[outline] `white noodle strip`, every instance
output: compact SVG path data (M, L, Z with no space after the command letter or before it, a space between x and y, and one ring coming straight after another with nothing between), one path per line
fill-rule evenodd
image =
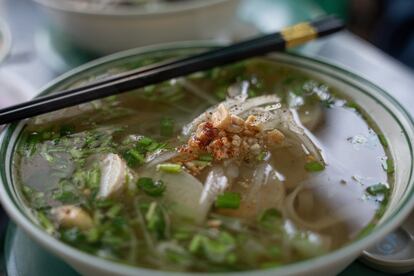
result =
M301 184L290 194L286 197L285 204L286 210L285 208L286 216L288 217L298 225L305 228L315 231L319 231L339 223L343 219L337 218L327 217L310 222L305 220L300 217L296 211L295 204L296 199L299 192L305 187Z
M224 192L228 188L230 184L228 178L224 174L222 167L213 167L207 177L206 181L205 181L203 190L201 194L200 201L199 203L203 214L207 214L218 195Z

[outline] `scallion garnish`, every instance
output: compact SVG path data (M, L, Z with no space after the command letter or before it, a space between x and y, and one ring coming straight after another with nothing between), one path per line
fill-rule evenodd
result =
M206 153L204 154L200 154L198 158L198 160L202 161L209 162L213 161L213 157L212 154Z
M160 132L161 136L167 137L171 137L173 135L174 131L174 120L170 118L162 118L160 124Z
M145 158L143 154L142 154L136 149L130 149L123 154L124 159L127 161L128 166L133 167L138 166L136 165L141 165L145 162Z
M321 163L317 161L310 161L312 162L307 162L304 167L305 167L305 170L309 172L316 172L323 171L325 168L324 164Z
M386 162L382 166L384 170L385 171L389 174L395 173L394 172L395 168L394 165L393 160L389 158L387 158Z
M157 169L158 171L162 171L168 173L179 173L183 170L182 169L181 165L177 164L169 163L165 163L157 165Z
M155 233L158 239L161 239L165 237L165 231L166 225L163 213L160 207L157 202L152 202L149 206L148 210L145 215L148 230Z
M265 160L267 153L264 151L263 151L259 153L257 157L258 162L259 161L261 161Z
M147 194L154 197L162 196L162 195L166 189L166 187L163 181L161 180L154 181L152 178L142 177L138 179L137 184L138 188L142 190Z
M229 192L224 192L223 194L218 196L216 200L215 205L218 208L224 208L235 209L239 208L241 199L241 197L239 193Z
M386 147L384 148L388 147L388 142L386 138L383 134L379 134L377 135L379 140L383 147Z
M389 190L388 186L382 183L379 183L368 187L366 190L367 193L373 196L378 196L376 195L384 194L384 195L388 193L389 191Z
M259 224L268 229L272 229L280 223L282 222L282 217L280 211L274 208L272 208L264 211L258 218Z

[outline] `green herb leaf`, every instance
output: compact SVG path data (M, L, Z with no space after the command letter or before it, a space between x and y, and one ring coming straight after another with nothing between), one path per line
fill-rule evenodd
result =
M387 158L386 162L382 166L384 170L385 171L389 174L395 173L394 172L395 168L394 165L393 160L389 158Z
M210 162L213 161L213 157L212 154L208 153L204 153L206 154L200 154L198 158L199 162L200 161Z
M388 146L388 142L386 138L383 134L379 134L377 135L380 142L384 148L387 148Z
M274 208L272 208L264 211L258 218L259 224L264 227L268 229L273 229L276 227L280 226L283 221L282 222L282 217L281 212Z
M43 212L39 211L37 213L37 217L40 224L49 234L53 233L55 230L53 223L49 220L49 219Z
M358 112L360 112L360 108L359 105L358 105L354 102L348 101L350 102L348 102L344 105L349 108L351 108Z
M165 238L166 223L165 221L163 212L157 202L152 202L149 206L147 213L145 215L148 230L156 234L157 239L161 239Z
M380 183L368 187L366 190L367 193L373 196L376 196L381 194L386 195L389 191L389 187L387 185Z
M190 243L189 247L189 251L194 254L199 254L203 255L212 262L217 263L234 263L237 257L230 252L236 248L236 241L230 233L224 232L220 232L216 238L210 238L206 236L199 234L195 236Z
M138 179L137 184L138 188L142 190L147 194L151 196L156 197L162 196L162 195L166 189L166 187L163 181L161 180L154 181L152 178L142 177Z
M171 137L173 135L174 131L174 120L171 118L162 118L160 124L160 132L161 136L167 137Z
M317 161L310 161L312 162L307 162L305 165L305 170L309 172L316 172L323 171L325 168L325 166L321 163Z
M263 151L262 152L261 151L257 157L257 160L260 161L264 161L266 157L267 153L268 152Z
M110 218L115 218L120 212L123 208L124 207L120 204L116 204L114 205L107 211L106 215Z
M224 208L235 209L239 208L241 199L241 197L239 193L229 192L224 192L223 194L218 196L216 200L215 205L218 208Z
M145 159L144 155L139 152L138 150L134 149L130 149L123 154L124 159L127 161L128 166L133 167L144 164L145 160Z
M376 224L374 223L370 223L362 229L358 234L356 238L357 240L362 238L366 236L370 233L371 233L374 228L375 228Z
M66 124L61 126L59 132L61 137L62 136L66 136L74 133L75 131L75 127L74 125L70 125Z
M157 165L157 169L158 171L162 171L168 173L180 173L182 170L182 168L180 164L166 163L162 164Z

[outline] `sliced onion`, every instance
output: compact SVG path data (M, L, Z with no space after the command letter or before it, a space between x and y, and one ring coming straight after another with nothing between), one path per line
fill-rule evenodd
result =
M222 168L218 166L214 166L211 170L206 179L199 203L200 203L200 207L205 217L219 194L223 193L229 186L229 179L226 177Z
M201 196L203 190L203 186L201 182L190 174L185 171L176 174L174 173L166 173L161 171L157 171L155 167L143 168L139 171L139 177L149 177L158 180L162 180L166 186L166 190L163 195L162 199L166 204L170 205L173 212L181 217L192 220L195 222L200 223L204 221L207 214L204 209L199 204Z
M101 175L100 187L99 191L98 196L102 198L106 198L118 193L122 190L126 181L127 167L125 161L120 158L117 154L110 153L100 158L99 163Z
M228 109L231 113L235 115L240 115L253 108L258 107L264 105L272 105L280 103L280 98L275 95L266 95L262 96L251 98L245 101L241 101L236 99L230 99L221 103ZM216 109L218 105L215 105L202 114L187 125L183 127L182 133L184 136L188 136L195 131L196 127L201 123L207 120L208 114Z

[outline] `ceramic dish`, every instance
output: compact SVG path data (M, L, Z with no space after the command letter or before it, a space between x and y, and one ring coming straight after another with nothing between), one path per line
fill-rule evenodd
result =
M11 35L7 25L6 24L6 23L1 20L0 21L0 63L5 59L9 52L11 47Z
M374 120L380 127L381 131L388 139L388 146L395 163L395 185L386 212L378 224L368 235L326 255L316 258L277 268L244 272L228 273L228 275L336 275L360 255L362 251L382 239L388 233L402 223L414 206L413 156L414 126L410 117L398 103L384 91L363 79L345 70L321 61L299 56L287 54L275 54L268 57L280 64L296 68L335 87L354 99ZM133 267L116 263L83 253L57 240L49 235L30 219L30 211L22 201L11 172L12 168L12 160L16 143L26 122L18 122L7 127L0 139L0 198L4 207L13 220L36 241L50 251L59 256L83 275L179 275L175 273L169 273ZM123 67L132 63L137 66L149 58L160 57L182 56L208 49L209 45L203 45L199 43L184 44L163 46L132 50L101 59L81 67L63 76L48 86L42 91L43 95L57 91L80 81L101 75L111 69Z
M105 54L140 46L174 41L205 40L221 37L226 35L235 20L239 0L231 0L185 1L159 5L159 8L149 9L141 6L124 8L96 9L72 4L68 1L34 0L42 9L49 21L48 25L52 32L59 32L63 34L81 48L101 54Z

